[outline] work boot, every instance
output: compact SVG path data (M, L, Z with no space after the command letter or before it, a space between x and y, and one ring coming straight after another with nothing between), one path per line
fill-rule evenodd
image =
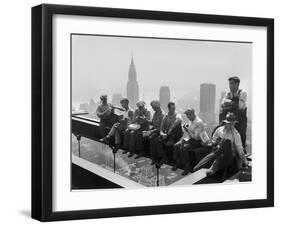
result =
M113 146L113 149L115 153L120 149L120 144L117 144Z
M126 149L121 153L126 154L129 152L127 149Z
M135 154L131 152L128 156L129 157L133 157L134 155Z
M103 143L108 144L110 140L110 137L109 136L105 136L105 137L99 140L99 141Z
M190 171L188 170L184 170L181 175L183 176L187 176L185 175L189 174Z
M144 156L144 152L143 151L139 151L139 152L135 158L136 159L138 159Z
M178 165L176 164L175 163L171 169L172 171L176 171L178 169Z
M137 159L141 158L141 155L136 155L135 159Z
M209 176L213 176L215 172L214 171L213 169L209 169L206 171L206 175Z
M217 160L215 160L210 168L206 171L206 175L208 176L212 176L218 171L218 167L219 163Z
M168 159L166 158L162 158L160 162L159 163L160 166L164 164L167 164L168 163Z
M190 165L191 164L187 164L184 168L184 170L181 175L184 176L188 174L192 171Z

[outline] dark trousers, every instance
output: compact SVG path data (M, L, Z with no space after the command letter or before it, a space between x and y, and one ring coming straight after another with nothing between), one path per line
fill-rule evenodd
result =
M162 145L159 141L159 132L157 133L153 133L150 137L149 135L150 145L150 155L153 161L157 161L160 157L159 152L158 150L160 145Z
M123 145L124 149L126 149L131 152L136 154L144 152L143 151L143 142L142 129L137 130L135 131L126 129L124 133Z
M180 124L179 126L174 128L174 129L168 137L168 138L164 140L159 140L158 138L157 151L157 155L161 158L165 160L168 160L167 153L168 151L172 151L174 147L174 144L178 142L182 136L183 134L182 129Z
M122 123L115 123L110 130L108 134L109 137L114 137L115 143L116 144L121 144L121 137L122 133L126 130L126 124Z
M133 154L138 154L143 152L143 141L142 130L139 130L131 132L129 144L129 148L130 152L135 153Z
M181 141L180 141L174 145L173 159L176 165L178 166L183 165L183 156L182 152L185 141L183 140Z
M132 131L128 129L127 128L124 132L123 143L123 148L129 150L129 144L131 133Z
M101 120L99 126L99 131L100 135L102 138L106 136L108 132L108 128L109 129L107 121L105 121Z
M201 143L200 140L196 140L192 138L191 137L188 141L184 141L184 140L179 143L176 144L175 147L173 156L174 160L177 165L183 165L184 167L189 165L189 164L193 167L195 163L195 157L194 153L195 149L201 147Z
M220 170L226 170L230 168L237 167L237 165L235 165L236 159L236 154L233 153L231 147L231 141L229 140L225 140L223 144L221 146L216 152L215 150L215 157L212 165L211 168L214 172L216 172Z
M236 154L233 153L231 148L231 141L229 140L225 140L221 146L216 150L212 151L209 155L205 156L194 168L195 171L201 168L209 167L211 164L211 169L215 172L219 171L220 170L227 170L231 169L233 171L237 170L237 161Z
M108 133L109 131L115 123L119 121L119 120L118 116L111 113L108 117L100 119L100 121L99 130L101 138L105 137Z

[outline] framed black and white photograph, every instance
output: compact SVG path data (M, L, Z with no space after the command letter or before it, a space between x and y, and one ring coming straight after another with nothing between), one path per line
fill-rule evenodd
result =
M274 30L274 19L168 12L42 4L32 8L32 218L45 221L127 216L245 208L267 207L273 206L274 200Z

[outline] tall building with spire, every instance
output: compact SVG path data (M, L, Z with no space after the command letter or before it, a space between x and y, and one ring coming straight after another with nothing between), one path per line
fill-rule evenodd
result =
M133 56L132 55L131 62L129 68L128 76L127 89L127 97L129 100L129 105L134 108L136 103L139 99L139 86L137 80L137 74L134 62Z

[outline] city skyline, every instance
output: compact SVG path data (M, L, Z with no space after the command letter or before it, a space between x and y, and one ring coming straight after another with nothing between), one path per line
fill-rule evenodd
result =
M204 148L203 152L213 152L210 140L203 140L202 136L212 138L212 135L219 123L219 105L224 92L229 92L229 77L236 76L240 78L240 88L248 94L243 96L250 113L252 99L251 89L252 83L252 43L243 43L195 40L183 40L84 35L72 35L71 67L72 87L72 107L73 111L72 124L72 148L73 154L105 169L120 175L139 184L149 187L174 185L178 182L184 184L194 184L195 182L181 180L187 175L193 175L187 169L193 162L188 162L184 156L175 156L173 152L177 150L184 151L194 142L194 151ZM168 117L167 127L159 115L155 113L150 104L152 100L159 100L161 107L165 114L169 113L166 105L171 101L176 104L176 112L182 115L181 123L177 124L184 134L178 137L182 143L179 147L175 147L177 134L175 128L177 117ZM128 97L130 109L137 110L136 101L145 100L147 111L150 111L152 117L148 118L148 114L140 118L136 110L131 120L130 113L121 111L121 109L101 105L100 95L107 95L108 103L121 108L120 100ZM244 124L247 128L247 135L244 140L246 144L244 148L245 152L252 154L251 121L251 112ZM191 108L195 109L195 115L202 119L188 117L184 112ZM190 132L183 130L188 122ZM139 129L135 130L136 126L130 124L140 124ZM206 183L198 177L198 183ZM144 135L153 133L153 137ZM201 155L196 161L202 161ZM161 135L166 132L167 138ZM84 138L80 140L80 134ZM152 166L156 161L156 167ZM157 161L161 167L157 167Z
M105 93L111 96L115 93L120 93L123 97L127 96L126 89L126 85L128 78L128 67L132 60L132 53L134 62L137 68L137 72L139 91L139 98L147 100L159 99L158 93L160 86L169 86L171 93L171 100L176 102L188 94L195 96L199 100L200 86L201 83L212 83L217 85L216 106L217 106L221 91L228 90L228 83L227 78L233 75L239 76L241 80L241 88L247 92L251 99L251 88L252 70L251 66L252 54L252 45L248 43L231 43L183 40L166 40L120 37L96 36L84 36L74 35L72 39L73 52L72 65L72 98L74 103L77 102L87 101L91 98L98 99L100 95Z

